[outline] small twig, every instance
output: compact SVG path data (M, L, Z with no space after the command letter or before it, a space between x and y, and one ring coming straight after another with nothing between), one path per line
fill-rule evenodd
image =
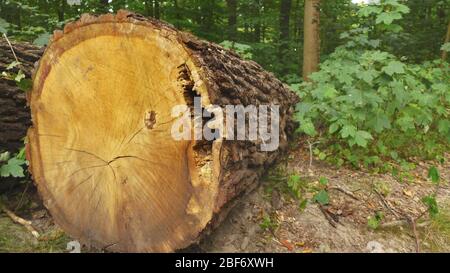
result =
M399 214L387 201L381 193L380 193L376 190L374 190L377 194L385 207L392 212L397 219L401 219L400 215Z
M34 228L32 225L31 221L26 220L18 216L11 211L5 207L3 205L3 210L13 221L14 222L19 224L25 227L35 238L39 238L40 235L39 234Z
M30 183L28 182L30 181L28 181L24 190L21 195L20 199L15 209L14 208L14 212L18 212L17 211L20 207L22 204L22 203L24 196L28 189Z
M402 211L398 212L391 206L379 192L375 190L385 206L395 215L397 219L401 219L398 221L398 225L406 223L411 225L415 241L415 248L417 253L420 253L420 242L419 235L417 231L417 222L420 218L424 216L427 211L426 210L422 212L419 216L415 217L408 215ZM384 227L389 226L387 222L384 226ZM393 226L394 223L391 223L390 226Z
M3 36L6 40L9 46L16 61L16 62L20 63L16 55L11 43L8 38L6 34L4 33L3 32Z
M406 226L410 225L410 221L404 220L395 220L385 223L381 224L380 228L389 228L393 227ZM429 220L421 223L417 223L417 218L416 220L416 227L424 227L430 224Z
M335 221L329 214L325 208L320 204L318 204L319 208L329 223L332 227L337 228L337 225Z
M327 188L330 190L336 190L341 192L347 195L355 200L359 201L360 199L354 195L351 191L349 191L337 186L335 186Z
M312 169L313 161L313 146L321 142L319 141L312 143L308 140L307 141L309 146L310 158L309 165L309 169Z
M420 244L418 232L417 233L416 220L412 217L410 215L409 219L409 223L410 221L412 227L415 240L415 243L416 253L420 253Z

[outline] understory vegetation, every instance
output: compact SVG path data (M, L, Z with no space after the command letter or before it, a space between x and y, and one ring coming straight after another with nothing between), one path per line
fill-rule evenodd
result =
M348 162L357 167L380 167L384 170L390 169L389 160L398 161L402 163L412 157L443 160L444 152L449 151L450 135L450 69L448 63L441 59L429 60L417 64L410 61L406 56L393 54L389 49L389 43L385 40L400 34L403 27L395 22L402 20L403 16L409 12L409 7L396 1L382 1L380 5L365 6L359 10L358 17L373 24L361 24L351 30L341 33L340 37L343 42L320 66L320 71L310 75L311 81L294 86L302 100L297 106L296 118L300 124L299 131L309 136L312 142L317 143L317 147L314 151L318 157L340 165ZM442 50L447 50L447 44L442 46Z

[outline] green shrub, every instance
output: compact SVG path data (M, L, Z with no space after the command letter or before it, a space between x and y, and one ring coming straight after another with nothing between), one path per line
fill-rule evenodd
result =
M333 158L328 158L339 164L350 162L356 166L365 165L377 165L387 158L397 160L415 156L426 158L436 158L449 148L450 138L450 89L449 64L438 60L424 63L419 65L407 63L405 59L397 57L383 50L379 40L370 40L370 32L378 28L357 28L342 34L342 38L347 40L346 44L337 48L321 66L319 71L310 76L311 81L302 83L297 90L301 100L296 109L296 119L300 124L299 131L320 140L320 153L324 156L333 154ZM391 22L401 18L401 13L408 12L400 6L399 11L386 4L378 8L359 13L364 15L374 13L385 19L375 21L383 26L383 30L391 33L397 31ZM386 20L390 13L395 13L394 20Z

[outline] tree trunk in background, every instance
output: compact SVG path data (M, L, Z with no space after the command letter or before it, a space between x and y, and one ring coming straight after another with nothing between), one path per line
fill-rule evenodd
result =
M444 44L450 42L450 21L447 28L447 31L445 39ZM443 50L442 53L442 60L445 61L446 61L448 53L446 52L448 51Z
M109 1L107 0L99 0L99 12L101 13L105 13L109 12L108 5L109 5Z
M303 79L308 80L309 75L314 72L318 71L318 68L320 56L320 36L319 32L320 20L320 9L319 11L320 0L305 0L304 32L304 43L303 66Z
M22 10L20 6L18 7L17 16L17 25L19 30L23 29L22 28L22 21L21 19L22 15L21 17Z
M60 2L58 12L58 19L60 22L64 21L65 13L66 0L60 0Z
M109 14L98 17L83 15L79 21L65 25L64 32L56 31L35 72L30 100L33 125L28 132L27 158L30 162L30 169L43 200L57 224L78 241L109 251L132 252L169 252L186 247L196 242L221 222L238 197L256 187L261 176L288 147L287 137L293 132L292 114L298 98L284 84L254 62L242 60L237 54L213 43L200 40L190 34L182 32L163 22L120 10L117 15ZM242 141L218 139L212 140L175 140L171 128L182 122L192 123L194 118L189 115L195 97L199 98L204 106L217 105L224 109L227 105L256 106L275 104L279 106L279 148L270 152L261 150L262 139ZM178 121L172 116L173 106L185 106L187 120ZM192 127L185 130L192 136ZM268 125L259 124L260 130ZM246 125L250 118L247 114Z
M208 4L202 4L202 19L203 17L202 23L203 29L207 32L211 31L213 29L215 21L214 15L215 11L215 0L208 0L207 3Z
M182 16L178 2L178 0L174 0L173 4L174 4L175 13L176 23L175 21L175 26L178 28L180 28L180 23L182 19Z
M153 0L145 0L145 10L146 16L150 17L154 17L154 13Z
M154 16L156 19L160 19L161 15L160 7L160 3L159 0L154 0Z
M227 0L228 14L228 40L232 41L236 41L237 25L237 0Z
M279 56L283 69L282 73L285 74L289 56L286 55L289 53L290 25L290 17L292 1L290 0L281 0L280 5L280 12L279 21L280 35Z
M253 0L255 1L255 5L254 10L255 8L254 15L256 19L257 17L257 20L254 27L254 42L260 42L261 38L261 13L261 0Z
M266 16L268 13L271 7L272 2L270 1L272 0L262 0L263 10L262 22L261 39L264 42L266 40L267 26L268 24Z
M30 113L26 101L26 93L18 88L15 81L7 80L1 77L0 82L0 152L5 151L16 152L24 145L22 140L26 135L27 129L31 123ZM18 59L22 64L22 68L27 78L31 78L31 71L34 67L34 63L39 59L42 53L42 49L27 43L12 43L14 51ZM6 67L15 60L10 47L4 38L0 36L0 71L6 71ZM11 73L16 73L19 71L15 68Z

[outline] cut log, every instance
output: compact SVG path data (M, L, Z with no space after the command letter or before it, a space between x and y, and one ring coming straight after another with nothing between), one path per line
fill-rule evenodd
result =
M197 241L221 220L235 199L256 186L265 168L271 165L287 146L287 137L294 127L291 118L296 96L277 79L254 62L241 60L238 55L217 45L200 40L165 23L120 10L116 15L109 14L96 17L84 14L79 21L66 25L64 32L56 31L41 60L34 77L30 102L33 124L28 133L29 143L27 150L31 171L44 202L58 224L68 233L82 242L110 251L131 252L170 252L184 248ZM261 140L248 141L214 140L174 140L171 134L174 119L170 113L175 105L192 106L193 96L200 96L203 105L249 105L276 104L280 106L280 148L271 152L261 152Z
M26 104L26 93L19 88L14 80L9 80L1 76L0 83L0 152L4 151L17 152L18 149L23 146L23 139L26 135L27 130L31 123L30 112ZM11 48L12 47L19 62L21 62L21 68L27 77L31 78L31 71L36 61L38 60L42 53L42 49L27 43L12 43L10 46L4 37L0 37L0 71L5 73L7 67L16 60ZM7 72L18 73L18 66Z

